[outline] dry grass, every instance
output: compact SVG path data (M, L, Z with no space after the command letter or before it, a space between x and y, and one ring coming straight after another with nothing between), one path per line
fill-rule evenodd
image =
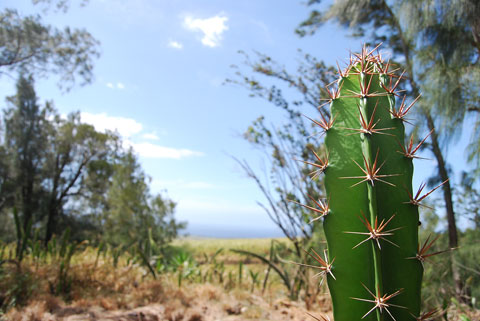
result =
M291 302L283 298L277 298L271 302L257 293L250 293L244 290L237 290L228 292L218 285L206 284L189 284L181 288L176 287L173 283L168 280L146 282L129 295L123 294L125 300L120 300L118 295L112 297L83 299L66 304L50 296L46 296L40 299L32 300L29 305L21 309L13 309L7 313L6 319L13 321L80 320L153 320L186 321L207 321L222 320L229 321L252 320L304 321L308 320L303 305L297 302ZM129 304L124 303L128 297ZM322 306L316 309L324 309Z
M126 258L120 258L117 268L113 268L111 256L101 256L95 265L96 251L88 247L84 252L76 253L72 259L69 274L70 287L67 294L54 293L59 267L58 262L49 260L45 263L40 263L28 258L23 261L20 267L13 265L4 270L6 277L0 283L0 290L17 284L17 277L21 274L25 281L25 300L7 312L3 319L14 321L71 320L167 320L171 321L256 320L302 321L307 319L301 304L286 300L282 285L275 282L271 282L262 296L259 287L250 292L250 281L246 273L247 269L265 269L262 265L252 264L245 268L243 286L237 284L233 287L227 286L227 277L223 283L195 283L187 280L178 288L176 274L167 273L154 280L144 267L127 262ZM216 251L215 246L242 248L260 252L264 250L269 251L269 240L255 241L224 240L218 243L212 240L204 242L197 252L204 251L211 253ZM329 310L331 305L327 304L317 309Z
M223 249L221 253L217 256L218 260L228 263L235 264L241 261L245 261L246 257L232 252L229 249L239 249L254 252L258 254L267 256L269 253L272 240L284 244L287 248L290 243L286 238L262 238L240 239L226 239L204 238L191 238L187 237L178 239L173 242L173 245L185 248L189 250L197 260L201 261L204 260L204 255L211 257L218 249Z
M250 280L246 272L241 286L229 287L227 277L222 284L216 278L214 283L195 283L193 279L184 281L179 288L177 284L176 274L163 274L155 281L145 268L136 264L128 263L125 257L120 258L117 268L113 268L111 256L101 256L96 265L96 251L90 248L73 256L70 272L70 288L67 294L55 294L52 290L57 280L59 265L54 261L49 261L45 264L36 262L28 258L19 266L12 264L4 265L4 276L0 281L0 299L5 290L15 286L19 287L19 279L27 289L16 308L11 308L5 316L0 316L0 320L23 321L84 320L203 321L240 321L247 320L308 321L313 320L305 314L306 307L303 301L293 302L287 299L284 287L273 278L263 293L258 286L251 293ZM211 255L220 247L227 248L241 248L264 254L268 253L270 245L269 240L185 240L177 241L177 245L187 243L190 247L198 246L194 253L207 253ZM480 320L480 311L473 311L467 306L451 304L446 314L451 321ZM331 315L331 302L328 294L320 294L310 305L314 315ZM243 269L262 270L266 266L258 264L250 264ZM231 264L225 268L227 272L236 270L239 265ZM209 268L206 264L200 268ZM216 258L221 261L221 257Z

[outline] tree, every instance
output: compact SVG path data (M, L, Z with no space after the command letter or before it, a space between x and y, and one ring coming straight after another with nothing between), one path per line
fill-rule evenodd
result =
M227 82L239 85L248 89L252 96L260 97L267 100L284 111L288 118L288 123L282 126L267 125L263 116L258 118L247 130L244 136L250 143L263 152L269 165L267 170L269 178L264 180L244 161L238 161L248 176L255 181L267 200L268 206L261 205L272 220L294 244L299 256L303 253L302 249L311 239L313 230L308 223L311 219L304 208L289 201L293 201L304 204L312 203L311 197L318 200L324 194L320 175L314 175L313 179L307 178L312 168L304 162L319 163L314 153L325 159L321 143L321 129L313 122L300 113L299 107L304 105L312 109L313 114L307 116L315 119L326 116L325 111L319 112L317 108L328 95L322 89L333 80L333 69L326 67L324 63L307 54L295 73L290 73L268 56L256 52L258 60L254 63L246 53L241 52L245 59L244 63L250 70L259 75L278 80L293 90L292 95L300 94L300 97L289 101L285 96L281 88L273 85L270 88L253 76L245 76L238 67L234 66L237 70L235 79L228 79Z
M63 215L70 200L80 201L88 195L86 181L93 163L104 161L111 151L111 141L115 139L112 135L97 132L91 125L81 123L79 113L73 113L65 120L57 115L54 121L52 134L48 137L48 154L43 169L45 190L47 202L45 206L45 214L47 218L45 237L46 244L54 234L58 232L59 222Z
M416 43L415 56L418 61L416 67L420 69L422 89L426 94L430 108L443 117L441 121L442 129L452 133L460 133L465 118L475 118L475 126L471 136L471 142L467 149L470 162L474 164L477 174L480 174L480 111L480 99L478 94L480 89L480 2L471 0L454 1L438 0L432 5L425 1L403 1L403 6L410 6L405 9L409 13L405 15L406 29L409 37Z
M98 47L99 43L87 30L71 29L67 27L62 30L44 24L39 15L22 17L15 9L4 9L0 14L0 76L9 73L16 73L23 70L28 70L28 72L37 76L46 76L50 73L60 74L59 86L67 90L71 88L75 82L76 78L81 78L82 84L91 83L93 76L93 59L99 56ZM66 5L67 1L59 1L59 5L63 3L62 8Z
M3 155L2 160L5 166L0 171L1 191L0 195L1 205L4 209L18 208L23 230L29 232L27 227L45 220L45 244L49 241L53 235L59 231L60 224L64 224L68 214L94 194L102 195L107 187L104 181L108 182L108 176L111 172L105 164L115 151L117 138L113 135L96 132L92 126L80 122L80 117L78 113L71 114L65 119L59 116L50 102L40 107L33 85L33 77L20 75L17 85L17 95L7 98L9 107L4 114L4 138L0 151Z
M33 83L33 77L20 75L17 85L17 95L8 98L9 107L5 112L3 121L4 135L0 149L0 199L1 213L5 218L15 207L18 211L22 227L28 240L31 226L43 233L45 246L56 235L69 226L73 231L73 239L82 240L88 237L93 241L98 241L103 230L107 241L117 245L141 241L150 236L158 243L165 244L172 240L185 225L174 220L175 203L161 195L151 195L148 185L148 179L131 150L127 152L122 149L120 138L111 133L99 133L92 126L81 122L79 113L73 113L65 117L58 114L50 101L42 107L38 102Z
M417 44L422 39L412 26L403 22L403 17L428 17L432 10L437 10L441 8L438 2L430 2L407 0L390 3L385 0L377 0L373 1L365 0L360 1L344 0L337 0L324 11L313 10L308 18L301 23L297 31L300 35L314 34L316 30L328 21L335 21L351 30L353 36L367 38L371 44L383 43L392 53L392 60L403 67L408 75L409 85L405 88L408 96L412 99L419 96L420 92L424 90L427 94L426 102L421 104L421 118L424 125L432 132L430 148L437 161L437 172L441 181L445 182L442 188L444 202L447 214L449 238L449 244L452 249L458 246L458 237L453 204L452 189L449 179L449 174L441 143L442 137L445 142L449 137L450 131L433 131L442 119L438 119L442 114L439 110L443 108L449 109L453 108L450 103L447 107L444 100L437 100L435 94L428 90L427 82L423 82L426 72L432 72L423 68L417 68L416 64L419 60ZM459 277L458 270L452 261L453 276L456 286L457 297L461 299L462 283ZM312 0L307 4L312 5L318 4L320 0ZM432 67L437 66L434 59L429 59ZM461 98L453 102L461 104ZM454 95L450 92L449 98L454 98ZM432 100L436 101L430 109ZM423 10L423 6L429 9Z
M474 187L474 180L469 174L464 172L462 175L461 189L460 187L457 191L457 203L460 209L460 213L472 223L475 231L480 232L480 191Z
M254 121L244 134L244 138L263 153L266 165L262 172L256 171L245 161L237 160L247 176L255 182L266 199L266 203L258 203L265 211L272 221L292 243L295 260L306 263L311 259L305 251L311 246L320 244L323 235L319 228L318 214L304 206L317 207L316 202L328 202L324 197L323 180L320 168L314 168L309 164L316 163L319 167L326 158L325 151L322 144L322 128L312 121L328 121L328 115L325 110L317 107L329 96L324 87L334 80L334 69L327 66L310 55L299 52L304 58L295 72L288 71L267 55L256 53L255 62L245 53L241 52L245 59L244 63L254 75L246 76L240 67L236 66L236 77L226 81L248 89L251 96L263 98L270 102L284 112L287 120L286 124L274 125L268 124L263 116ZM302 266L296 272L290 296L295 298L303 284L308 294L306 298L314 300L316 286L309 288L309 277ZM270 86L266 84L270 80L274 80L275 84ZM317 223L310 224L311 220ZM256 76L264 78L259 80ZM302 115L301 110L307 114Z
M128 150L120 155L115 163L111 183L108 190L106 202L107 206L102 219L103 223L104 239L110 244L115 246L129 244L138 244L148 239L150 234L153 240L161 246L165 245L177 235L178 230L184 228L185 224L175 221L174 216L175 203L160 195L151 195L147 182L148 178L141 168L132 150Z
M33 78L21 74L17 83L17 95L7 98L8 106L4 114L5 129L4 148L5 157L3 161L12 173L3 173L2 192L3 203L9 202L11 206L17 207L21 215L23 229L27 232L27 226L39 219L40 214L38 210L40 208L42 184L42 169L46 156L46 144L49 127L48 117L51 109L47 106L43 108L39 107L33 85Z
M53 6L56 10L60 10L65 12L69 9L70 5L70 0L33 0L31 1L35 4L44 4L46 7L46 9L50 9ZM89 0L80 0L80 5L83 6L87 4Z

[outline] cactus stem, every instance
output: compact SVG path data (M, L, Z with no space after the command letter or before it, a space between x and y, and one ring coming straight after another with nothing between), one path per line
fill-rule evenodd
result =
M420 159L426 159L421 157L415 155L415 154L426 140L433 132L433 128L422 141L414 148L413 147L413 135L411 135L409 142L406 149L397 139L397 142L401 148L403 150L401 151L397 151L397 152L402 154L406 157L411 159L415 158Z
M403 289L398 290L395 292L389 295L385 294L386 295L381 296L380 291L377 287L377 295L374 295L362 282L362 286L374 297L374 300L363 299L359 298L352 297L352 299L367 302L375 303L375 306L365 314L362 318L363 319L369 314L373 311L377 309L382 313L384 309L388 313L392 319L396 321L396 320L393 316L388 309L388 307L393 306L391 307L405 308L405 307L388 303L387 302L394 297L400 294L403 290Z
M437 189L447 182L450 179L447 179L427 193L421 196L420 195L426 185L426 183L422 183L414 197L412 195L408 190L406 190L409 196L410 200L409 202L403 202L406 204L410 203L411 204L415 206L421 206L429 208L432 208L430 207L419 203L427 197Z
M420 315L422 267L417 261L405 260L406 256L416 256L422 243L418 239L418 207L407 205L401 202L420 201L421 194L407 198L407 194L395 187L406 187L412 195L413 162L407 158L414 158L426 140L419 146L413 141L409 144L405 137L405 122L413 103L405 98L401 104L403 98L401 80L407 76L392 63L384 64L377 46L372 51L364 46L359 54L350 54L350 64L341 70L337 63L339 77L336 84L328 85L329 95L323 94L330 104L330 112L326 114L325 121L338 114L335 124L325 135L325 144L329 154L329 166L325 173L325 187L332 215L322 220L327 240L330 258L336 257L334 271L337 281L327 276L332 299L335 321L349 321L363 319L382 321L398 319L398 321L415 320L409 313ZM310 156L309 161L317 164L315 171L323 164ZM396 309L394 303L405 309ZM309 199L308 205L316 207ZM402 143L399 149L395 141ZM355 298L365 302L351 301ZM344 195L350 198L346 202ZM356 219L357 214L362 224ZM401 292L405 294L397 296Z
M380 118L375 122L374 123L375 114L377 109L378 103L378 99L377 101L369 121L367 124L359 105L357 105L359 111L361 128L360 129L348 128L344 128L346 129L356 131L363 134L371 136L375 133L379 134L383 134L393 136L392 134L387 133L383 133L382 131L394 129L393 127L387 128L376 129L375 126L380 122Z
M377 169L377 165L379 150L377 150L376 156L373 165L370 165L364 155L362 154L364 162L365 169L361 166L354 160L352 160L363 172L366 175L364 176L340 177L340 179L354 179L363 178L362 180L352 185L351 188L364 182L369 182L373 187L375 181L379 181L391 186L395 186L395 185L382 179L385 177L398 176L401 174L391 174L379 175L378 173L384 164L385 160Z
M356 248L371 239L376 242L379 249L381 250L381 246L379 240L381 239L397 247L400 247L391 241L385 238L385 236L389 236L393 235L392 231L393 232L401 228L401 227L396 228L389 230L383 231L389 223L395 216L394 213L387 222L383 219L378 225L378 216L375 217L374 228L362 212L363 220L361 217L360 219L365 226L369 232L345 232L343 233L353 234L368 235L368 238L355 245L352 249Z
M405 117L410 110L413 106L418 100L421 96L420 94L407 108L406 103L405 105L406 94L403 98L398 110L396 109L394 105L392 105L392 109L390 112L394 118L400 119L401 120L407 123L410 123Z

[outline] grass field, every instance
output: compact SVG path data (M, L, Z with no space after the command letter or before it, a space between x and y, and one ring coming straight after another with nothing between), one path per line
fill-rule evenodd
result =
M249 251L268 258L272 242L277 245L283 258L288 257L290 244L286 238L236 239L190 238L176 239L173 244L171 266L163 267L152 262L150 267L132 253L123 252L116 256L115 249L110 248L102 252L97 248L85 245L77 249L68 263L63 257L45 252L37 256L29 252L21 262L9 258L8 253L12 252L13 246L3 247L0 268L0 301L5 314L0 313L0 321L105 320L217 321L271 320L280 321L314 321L304 312L308 310L316 316L325 315L332 316L331 303L325 283L319 287L319 279L311 277L316 271L306 270L310 290L318 291L313 295L302 289L297 300L290 299L288 290L278 273L258 260L230 251L234 249ZM471 321L480 320L480 311L452 301L443 311L448 320L461 321ZM298 265L276 260L275 265L292 277ZM149 268L157 270L155 276Z
M286 247L290 246L289 242L287 238L259 238L237 239L198 238L198 237L177 238L172 244L172 245L184 248L192 254L196 260L203 260L205 255L209 257L213 256L217 251L221 250L217 257L220 260L224 260L233 263L245 260L245 257L231 251L233 249L243 250L253 252L265 256L269 254L272 241L280 243Z

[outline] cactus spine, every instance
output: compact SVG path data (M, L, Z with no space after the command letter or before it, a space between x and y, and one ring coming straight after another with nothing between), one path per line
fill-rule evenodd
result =
M324 217L323 225L328 245L328 258L318 261L325 273L333 302L335 321L376 320L416 320L420 313L420 294L423 269L418 237L419 214L418 209L420 197L412 192L413 159L418 148L413 148L412 142L404 148L405 132L404 117L413 104L407 106L404 99L399 106L395 106L395 96L399 96L397 89L403 75L393 73L389 64L383 62L380 55L364 48L360 54L353 54L345 71L339 70L339 78L335 88L327 88L330 95L330 119L323 116L320 121L315 121L326 133L325 142L328 154L323 158L315 154L320 163L315 166L325 173L326 202L315 202L316 212Z

